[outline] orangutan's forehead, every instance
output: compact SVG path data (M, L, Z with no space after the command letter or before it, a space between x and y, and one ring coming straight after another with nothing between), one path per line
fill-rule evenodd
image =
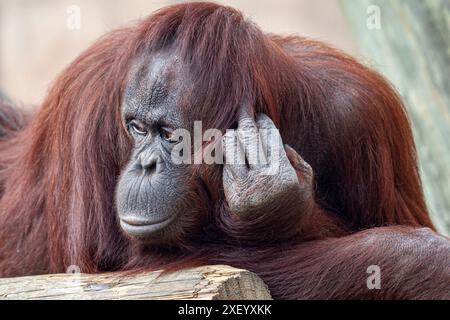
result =
M176 105L178 110L189 101L190 91L190 83L187 79L187 74L180 58L173 54L167 53L157 53L139 59L134 63L129 75L125 93L123 110L124 114L131 113L140 115L143 117L150 116L153 118L162 118L167 116ZM174 114L173 117L180 117L180 114Z
M137 90L154 93L153 97L148 98L163 98L171 91L179 90L185 86L183 65L180 59L175 55L167 53L158 53L156 54L138 59L133 65L128 78L128 83L127 90L136 93Z

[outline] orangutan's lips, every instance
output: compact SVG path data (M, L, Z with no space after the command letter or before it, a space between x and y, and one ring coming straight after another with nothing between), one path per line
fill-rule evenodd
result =
M131 236L135 236L139 237L147 235L159 230L167 226L174 220L175 216L170 217L163 220L155 221L144 219L136 219L136 217L132 217L128 218L129 217L120 218L120 224L124 231Z

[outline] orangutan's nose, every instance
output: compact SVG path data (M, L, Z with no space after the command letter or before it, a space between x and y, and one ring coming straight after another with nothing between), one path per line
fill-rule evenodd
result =
M144 151L139 157L139 161L138 163L141 169L143 174L151 175L155 173L159 172L160 167L161 163L161 157L155 152L148 152Z

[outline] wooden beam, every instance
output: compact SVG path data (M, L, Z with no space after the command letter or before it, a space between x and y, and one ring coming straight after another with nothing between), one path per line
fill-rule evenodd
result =
M267 300L271 298L268 288L258 276L248 271L222 265L216 265L184 270L164 275L160 271L139 273L133 274L120 272L97 274L54 274L0 279L0 299L139 299L145 299L156 300L160 299L201 300L231 300L235 299L254 300Z

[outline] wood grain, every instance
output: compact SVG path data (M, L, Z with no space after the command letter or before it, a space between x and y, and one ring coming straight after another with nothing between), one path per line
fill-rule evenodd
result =
M67 300L74 299L147 299L156 300L160 299L226 300L242 299L247 300L266 300L271 298L268 288L258 276L248 271L227 266L217 265L184 270L164 275L160 271L131 274L122 272L107 273L94 275L84 274L59 274L32 276L0 279L0 299L63 299Z

